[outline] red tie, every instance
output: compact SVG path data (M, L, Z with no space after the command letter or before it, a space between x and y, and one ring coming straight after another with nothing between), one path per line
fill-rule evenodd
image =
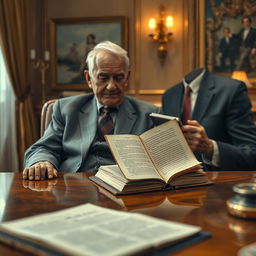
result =
M192 90L191 89L189 86L187 86L185 92L183 103L182 119L182 123L185 124L187 124L187 120L191 119L191 97L190 95Z
M107 108L101 108L100 111L100 115L98 121L98 137L100 141L104 141L105 140L104 135L109 134L113 134L114 128L114 126L112 118L110 114L110 112L114 111L113 109Z

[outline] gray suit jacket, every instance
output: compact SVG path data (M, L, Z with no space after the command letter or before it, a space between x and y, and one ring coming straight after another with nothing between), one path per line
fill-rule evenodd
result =
M193 112L192 119L197 120L205 129L209 138L215 140L219 148L221 165L219 169L212 166L205 166L207 170L256 170L256 127L253 122L250 99L249 101L246 86L240 81L231 79L226 77L222 77L206 71L201 82L195 107ZM163 96L162 101L164 114L180 117L181 113L184 87L183 83L180 83L175 86L167 90Z
M97 122L98 116L96 102L94 94L89 94L85 95L75 96L58 100L54 105L53 110L52 121L42 137L26 151L24 162L25 167L28 167L39 161L49 161L56 167L58 171L65 172L76 172L80 167L86 157L97 132ZM115 126L114 134L134 134L139 135L145 131L153 127L153 123L148 116L151 112L159 112L159 108L151 104L131 97L125 96L117 114Z

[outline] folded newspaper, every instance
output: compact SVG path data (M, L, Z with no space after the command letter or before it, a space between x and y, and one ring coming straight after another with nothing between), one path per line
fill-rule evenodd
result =
M194 237L200 233L200 227L163 220L141 214L123 212L104 208L90 204L86 204L46 214L39 215L2 223L0 226L0 240L13 246L33 253L37 255L130 255L150 252L188 238Z

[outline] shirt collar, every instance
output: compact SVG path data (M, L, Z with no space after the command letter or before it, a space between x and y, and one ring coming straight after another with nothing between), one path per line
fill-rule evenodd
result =
M100 109L103 107L104 107L97 99L95 96L96 102L96 104L98 113L100 113Z
M202 69L204 70L189 84L185 81L185 79L183 79L184 88L185 88L189 85L189 86L191 89L193 93L195 93L199 90L200 84L204 74L205 74L206 69Z
M97 109L98 113L100 113L100 109L105 106L103 105L98 101L96 97L95 97ZM117 112L120 106L115 107L116 111L117 109Z

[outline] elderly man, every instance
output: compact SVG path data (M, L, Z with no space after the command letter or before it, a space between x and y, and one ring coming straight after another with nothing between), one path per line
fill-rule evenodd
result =
M89 71L83 71L87 82L93 93L61 99L56 102L53 109L52 121L42 137L25 152L25 168L23 171L23 179L35 180L50 179L57 177L57 172L83 172L96 171L100 165L114 164L115 162L109 149L104 139L104 134L140 134L154 126L148 115L150 112L159 112L159 109L153 105L124 95L127 86L130 73L129 66L129 59L126 51L117 45L107 41L98 44L88 55L86 62Z

